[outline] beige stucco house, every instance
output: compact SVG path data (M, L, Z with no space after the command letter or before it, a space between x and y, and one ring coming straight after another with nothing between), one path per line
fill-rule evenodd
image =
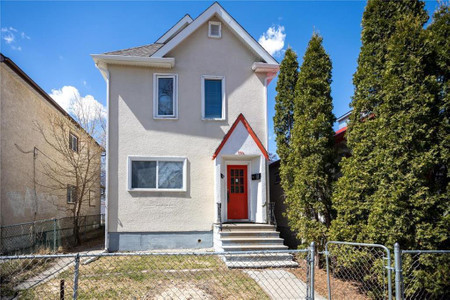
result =
M268 221L268 157L267 86L279 70L279 63L257 43L218 3L214 3L194 20L188 14L152 44L91 56L107 83L108 107L107 176L107 250L143 250L159 248L199 248L214 247L218 250L285 249L283 242Z
M44 138L37 128L42 128L43 132L51 133L52 128L51 120L61 117L73 125L70 132L66 132L62 138L68 151L73 151L75 156L82 155L82 148L81 144L83 140L92 140L68 114L20 68L10 59L0 54L1 61L0 68L1 83L0 96L0 225L2 226L39 220L72 216L72 210L75 205L73 190L74 183L68 180L57 187L55 181L46 175L51 175L47 168L57 164L64 165L65 159ZM88 199L82 202L81 215L100 215L100 180L89 185ZM100 150L98 157L94 158L92 174L100 174ZM61 177L57 179L63 181L66 177ZM97 144L98 150L103 149ZM51 140L51 134L47 136Z

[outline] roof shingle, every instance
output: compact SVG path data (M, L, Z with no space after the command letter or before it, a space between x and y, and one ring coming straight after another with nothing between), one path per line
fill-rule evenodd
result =
M156 44L152 44L136 47L113 51L104 53L106 55L113 55L130 56L145 57L149 57L152 55L161 48L164 44L160 43L154 43Z

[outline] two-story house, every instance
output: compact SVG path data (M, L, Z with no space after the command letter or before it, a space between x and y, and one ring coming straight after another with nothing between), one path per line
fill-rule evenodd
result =
M234 19L219 4L215 3L194 19L185 16L153 44L91 56L107 83L108 114L107 171L107 249L112 251L121 250L143 250L161 248L205 248L214 246L218 250L286 249L272 225L268 225L268 152L267 87L280 68L278 62Z

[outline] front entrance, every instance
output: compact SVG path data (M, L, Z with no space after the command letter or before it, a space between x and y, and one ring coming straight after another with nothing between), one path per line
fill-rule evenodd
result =
M227 168L227 220L249 220L248 211L248 195L247 172L247 165L228 165Z

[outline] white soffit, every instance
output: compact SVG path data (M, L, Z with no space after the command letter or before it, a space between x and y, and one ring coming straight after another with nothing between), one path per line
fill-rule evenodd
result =
M191 16L187 14L180 20L170 29L154 43L164 43L168 40L174 36L192 22L194 20L190 17Z
M276 73L278 72L280 67L279 64L271 64L259 62L254 62L251 69L257 73Z
M93 54L91 56L96 64L102 63L106 64L117 65L127 65L140 66L155 67L171 69L175 64L175 58L165 58L143 57L131 56L111 55Z
M197 29L215 15L224 23L228 25L235 34L251 49L267 63L270 64L279 64L258 42L243 29L241 25L236 22L216 1L213 5L212 5L168 42L151 56L161 58L173 49Z

